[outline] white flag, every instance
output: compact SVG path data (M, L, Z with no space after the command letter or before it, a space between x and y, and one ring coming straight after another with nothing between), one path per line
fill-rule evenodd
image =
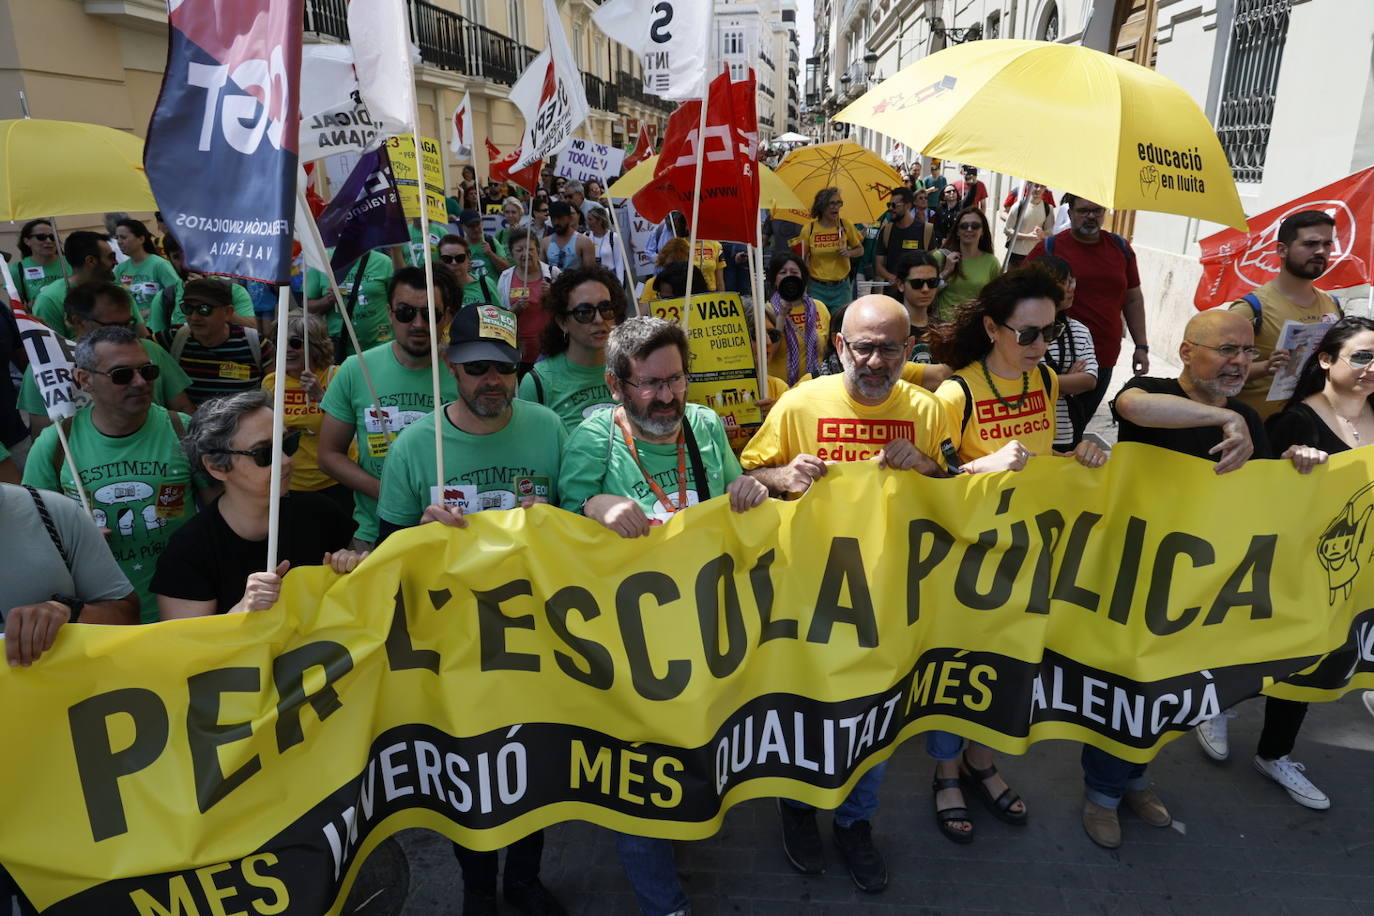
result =
M705 96L708 78L707 67L712 3L701 0L609 0L592 13L592 18L606 35L640 55L643 68L643 91L671 100L697 99Z
M387 134L379 130L361 96L353 62L353 52L349 46L336 44L307 44L302 48L300 104L299 160L306 162L345 152L361 152L378 144Z
M471 159L473 154L473 142L474 132L470 93L465 93L460 105L456 108L451 118L452 135L450 142L450 149L459 159Z
M512 168L517 170L561 152L571 143L573 131L588 118L588 107L582 82L554 0L544 0L547 45L520 77L510 91L510 99L521 111L527 125L521 147L522 157Z
M351 37L355 69L361 96L382 137L415 132L415 95L411 45L408 38L406 13L403 0L350 0L347 13L348 30Z

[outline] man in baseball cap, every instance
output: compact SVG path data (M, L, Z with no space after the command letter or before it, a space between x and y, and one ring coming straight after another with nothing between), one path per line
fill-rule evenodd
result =
M479 280L489 276L494 282L499 275L511 266L507 249L498 239L484 232L482 215L475 209L466 209L461 212L459 219L471 256L472 262L470 271L473 278Z

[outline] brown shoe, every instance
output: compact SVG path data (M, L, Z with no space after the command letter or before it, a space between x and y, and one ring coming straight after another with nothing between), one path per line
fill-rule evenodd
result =
M1104 807L1085 799L1082 818L1085 831L1096 844L1107 849L1115 849L1120 847L1122 842L1121 830L1116 810Z
M1172 822L1171 816L1167 809L1153 791L1148 788L1144 790L1128 791L1123 795L1123 800L1138 817L1150 826L1159 827L1168 827Z

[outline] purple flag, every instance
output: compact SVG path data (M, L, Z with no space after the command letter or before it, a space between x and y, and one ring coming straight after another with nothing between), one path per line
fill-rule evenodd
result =
M167 223L184 250L189 269L282 284L290 280L299 127L299 93L303 0L169 0L169 51L162 88L150 122L145 147L144 164L154 195Z
M317 219L322 241L334 249L329 262L337 273L374 248L409 242L409 229L395 184L388 155L384 146L363 153L352 171L330 203Z

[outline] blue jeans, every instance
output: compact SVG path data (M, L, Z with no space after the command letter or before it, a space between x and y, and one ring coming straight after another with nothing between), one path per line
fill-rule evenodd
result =
M926 749L928 756L937 761L946 762L958 759L965 745L965 739L955 734L941 731L926 732Z
M666 839L650 838L615 832L617 854L644 916L667 916L680 910L689 909L689 902L678 878L674 862L672 842Z
M1081 756L1086 798L1097 805L1114 810L1119 806L1123 794L1128 791L1138 791L1148 788L1149 782L1145 775L1147 764L1125 761L1091 745L1084 745Z
M842 804L835 811L834 820L836 825L843 829L852 826L855 822L871 820L878 808L879 800L878 792L888 763L884 762L874 766L860 778ZM814 806L784 798L785 803L793 807L806 810L814 810Z

